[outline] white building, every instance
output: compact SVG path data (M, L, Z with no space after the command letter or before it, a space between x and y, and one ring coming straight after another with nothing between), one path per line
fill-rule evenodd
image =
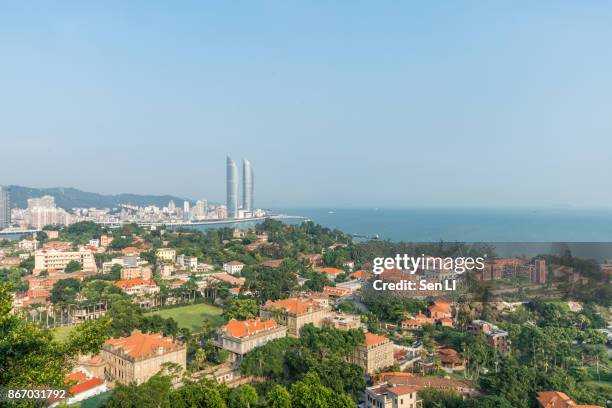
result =
M227 273L234 275L239 274L242 270L244 266L244 264L240 262L236 261L232 261L223 264L223 270Z

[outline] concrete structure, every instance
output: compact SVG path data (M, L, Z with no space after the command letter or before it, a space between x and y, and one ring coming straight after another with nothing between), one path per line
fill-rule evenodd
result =
M507 332L488 322L481 320L473 320L470 326L470 331L475 335L482 333L486 336L488 343L498 351L504 353L510 352L510 340Z
M36 251L38 248L38 241L35 239L30 240L26 239L22 239L24 240L19 241L18 246L19 250L30 251Z
M358 365L364 369L366 373L372 373L379 369L389 367L394 364L393 349L393 343L386 337L370 333L366 333L364 343L356 348L349 357L349 362Z
M27 217L30 225L31 225L35 228L39 229L47 225L67 225L71 223L71 216L63 209L56 207L54 196L44 196L39 198L34 198L28 199Z
M226 325L222 327L216 341L216 346L230 352L230 357L232 361L240 360L244 355L256 347L261 346L273 340L285 337L287 331L286 327L277 325L273 319L263 321L258 318L244 321L240 321L233 319Z
M38 275L41 271L46 270L50 273L58 271L64 271L70 261L76 261L80 263L82 272L97 272L97 268L94 256L91 252L83 250L74 252L50 250L40 250L35 253L35 266L33 271L34 275Z
M176 258L176 264L179 268L184 269L188 269L192 271L198 270L197 269L198 265L198 261L197 257L193 256L182 255L178 255Z
M324 320L323 325L326 327L336 328L335 329L347 331L351 329L359 329L361 326L361 320L360 316L356 315L345 314L339 313L330 313Z
M245 211L252 211L254 203L254 177L252 167L250 161L245 159L243 162L243 204L242 209Z
M273 319L287 327L287 336L299 337L303 326L307 324L312 324L316 327L321 327L329 309L313 301L293 298L274 301L267 301L260 313L262 319Z
M239 274L242 270L244 266L244 264L240 262L236 261L232 261L223 264L223 269L226 273L234 275Z
M395 385L391 383L385 383L366 388L365 396L365 408L422 408L422 401L417 394L421 388L416 386L399 385Z
M230 218L238 218L238 170L235 162L228 156L226 164L226 195L227 217Z
M167 248L160 248L156 250L156 257L158 261L166 262L170 262L174 263L175 261L176 255L176 251L175 249Z
M171 363L178 364L184 371L186 367L186 345L175 342L171 337L164 337L160 334L146 334L134 329L129 337L110 339L105 342L102 348L102 357L108 365L107 372L111 379L120 383L127 384L131 383L142 384L161 370L163 363Z
M10 195L10 191L8 188L0 186L0 229L8 227L11 225L11 212Z
M547 272L546 261L542 259L535 261L534 268L530 272L530 280L535 283L544 284L546 283Z

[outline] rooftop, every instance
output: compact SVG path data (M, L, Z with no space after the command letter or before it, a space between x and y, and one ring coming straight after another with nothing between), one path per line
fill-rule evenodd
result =
M121 350L125 353L133 357L144 357L152 355L161 348L165 352L177 349L177 344L174 343L170 337L165 337L158 333L147 334L135 329L130 336L126 337L109 339L103 344L106 346L110 346L115 350Z
M266 321L262 321L258 318L256 319L251 319L243 321L240 321L233 319L224 327L224 331L228 332L231 336L241 338L256 334L260 332L271 330L277 327L276 322L271 319Z

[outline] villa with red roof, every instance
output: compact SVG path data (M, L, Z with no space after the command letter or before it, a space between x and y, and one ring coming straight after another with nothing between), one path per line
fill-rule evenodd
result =
M57 406L62 402L70 405L75 404L102 393L106 392L108 388L105 382L99 378L93 377L82 371L75 371L65 377L65 382L68 387L68 396L63 399L50 399L51 407Z
M324 274L328 277L327 278L333 281L335 280L337 276L341 275L346 273L347 272L341 269L330 267L324 267L326 268L322 268L316 269L316 271Z
M160 371L164 363L176 363L184 369L186 368L186 345L176 342L170 337L165 337L158 333L147 334L135 329L130 336L110 339L105 342L102 347L102 357L108 365L107 371L114 381L125 384L131 383L142 384Z
M160 290L156 283L152 280L147 280L140 278L133 278L135 279L121 280L117 281L114 285L119 288L123 290L127 294L133 296L142 296L147 294L151 294L158 293Z
M365 408L422 408L422 399L419 398L417 394L421 389L421 387L415 386L397 385L390 383L385 383L366 388L365 396Z
M246 354L254 348L265 344L276 339L286 337L287 329L285 326L278 325L274 319L264 320L257 318L243 321L233 319L226 325L221 328L216 340L215 345L230 352L230 357L231 361L239 360Z
M291 298L274 301L268 301L260 311L261 319L274 319L281 324L287 327L287 335L299 338L302 327L307 324L312 324L317 327L322 327L325 318L329 308L322 305L315 301L295 298Z
M543 392L538 392L536 395L536 399L540 408L604 408L596 405L580 405L575 403L569 396L562 392L556 391L545 391Z
M366 373L372 373L379 369L382 369L394 365L393 344L387 337L368 332L365 335L364 343L357 347L349 358L349 362L360 366L364 369Z

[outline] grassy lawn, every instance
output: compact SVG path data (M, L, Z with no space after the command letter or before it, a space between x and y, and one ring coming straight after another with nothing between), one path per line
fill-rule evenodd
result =
M180 328L187 328L195 332L199 331L202 326L201 323L205 316L210 317L215 327L221 325L224 321L222 317L221 318L222 309L208 304L198 303L200 304L194 304L175 307L158 311L146 313L146 315L151 315L156 314L166 318L171 317L177 321Z
M75 326L60 326L62 327L58 327L51 330L55 339L55 340L62 341L66 340L70 332L74 330Z
M211 318L214 327L218 327L224 323L224 319L221 317L222 309L217 307L202 303L175 307L152 312L145 313L145 315L152 315L156 314L166 318L171 317L177 321L180 328L187 328L194 332L198 332L202 327L201 323L205 315ZM67 326L65 327L59 327L51 330L55 339L59 341L64 341L72 330L74 330L75 326Z

